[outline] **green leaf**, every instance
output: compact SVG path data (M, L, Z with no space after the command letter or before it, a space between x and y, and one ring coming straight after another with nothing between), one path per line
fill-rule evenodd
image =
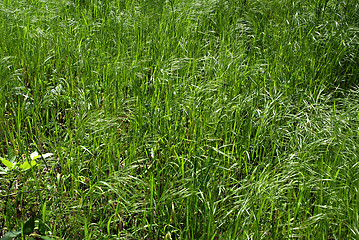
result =
M10 169L13 169L16 164L16 163L11 162L7 160L4 158L0 158L1 162L7 167Z
M47 153L41 156L45 159L55 154L52 153Z
M30 168L35 166L37 165L36 161L32 160L34 161L27 162L29 161L25 162L19 166L22 170L26 170L30 169Z
M44 235L46 232L47 231L49 230L48 226L40 219L38 224L39 232L40 234Z
M52 240L54 239L46 236L40 236L41 239L46 240Z
M36 151L32 153L31 152L30 157L33 161L34 160L40 157L39 153Z
M33 161L34 160L41 157L45 159L55 154L51 153L48 153L41 155L36 151L34 152L31 154L30 153L30 157Z
M5 234L0 240L11 240L15 237L19 236L21 233L21 231L12 231L5 233Z
M8 157L11 162L14 162L16 160L17 156L16 152L12 149L9 149L8 152Z
M11 240L14 238L7 236L6 237L6 233L0 240Z
M28 235L34 232L35 224L35 219L36 218L32 217L24 224L23 229L23 233L24 235Z

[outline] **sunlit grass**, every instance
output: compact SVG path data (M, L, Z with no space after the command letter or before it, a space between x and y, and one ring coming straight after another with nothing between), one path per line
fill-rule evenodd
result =
M32 216L49 226L44 233L35 228L35 233L54 238L76 239L356 239L359 235L359 195L358 132L359 126L358 51L359 4L355 1L232 1L165 1L161 0L141 1L96 1L9 0L0 2L0 156L16 160L33 152L56 154L27 171L12 171L1 175L0 227L4 232L19 231Z

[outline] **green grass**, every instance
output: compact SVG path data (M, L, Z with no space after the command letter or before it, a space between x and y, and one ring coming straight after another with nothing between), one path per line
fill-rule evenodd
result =
M359 67L359 3L355 0L303 1L295 0L249 1L219 0L136 0L101 1L97 0L2 0L0 4L0 156L19 161L33 152L54 153L53 157L39 161L39 165L27 171L16 170L0 175L0 236L6 232L20 230L31 217L42 220L48 227L45 232L35 228L35 233L59 239L359 239Z

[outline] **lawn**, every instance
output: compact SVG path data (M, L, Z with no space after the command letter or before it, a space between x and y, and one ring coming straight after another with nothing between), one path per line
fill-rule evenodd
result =
M74 0L1 0L0 5L0 226L2 239L157 239L359 239L359 2L355 0L320 0L314 1L290 0Z

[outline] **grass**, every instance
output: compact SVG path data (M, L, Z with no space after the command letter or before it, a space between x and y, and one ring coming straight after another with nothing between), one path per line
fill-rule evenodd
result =
M47 224L45 230L34 228L32 235L59 239L357 239L359 235L359 166L358 162L359 112L358 64L359 56L359 5L356 0L340 1L293 1L275 0L271 1L195 0L188 1L138 0L103 1L97 0L3 0L0 7L0 156L19 161L34 151L55 153L53 157L40 160L38 165L27 171L15 170L0 175L0 218L1 234L26 228L28 219L34 218Z

